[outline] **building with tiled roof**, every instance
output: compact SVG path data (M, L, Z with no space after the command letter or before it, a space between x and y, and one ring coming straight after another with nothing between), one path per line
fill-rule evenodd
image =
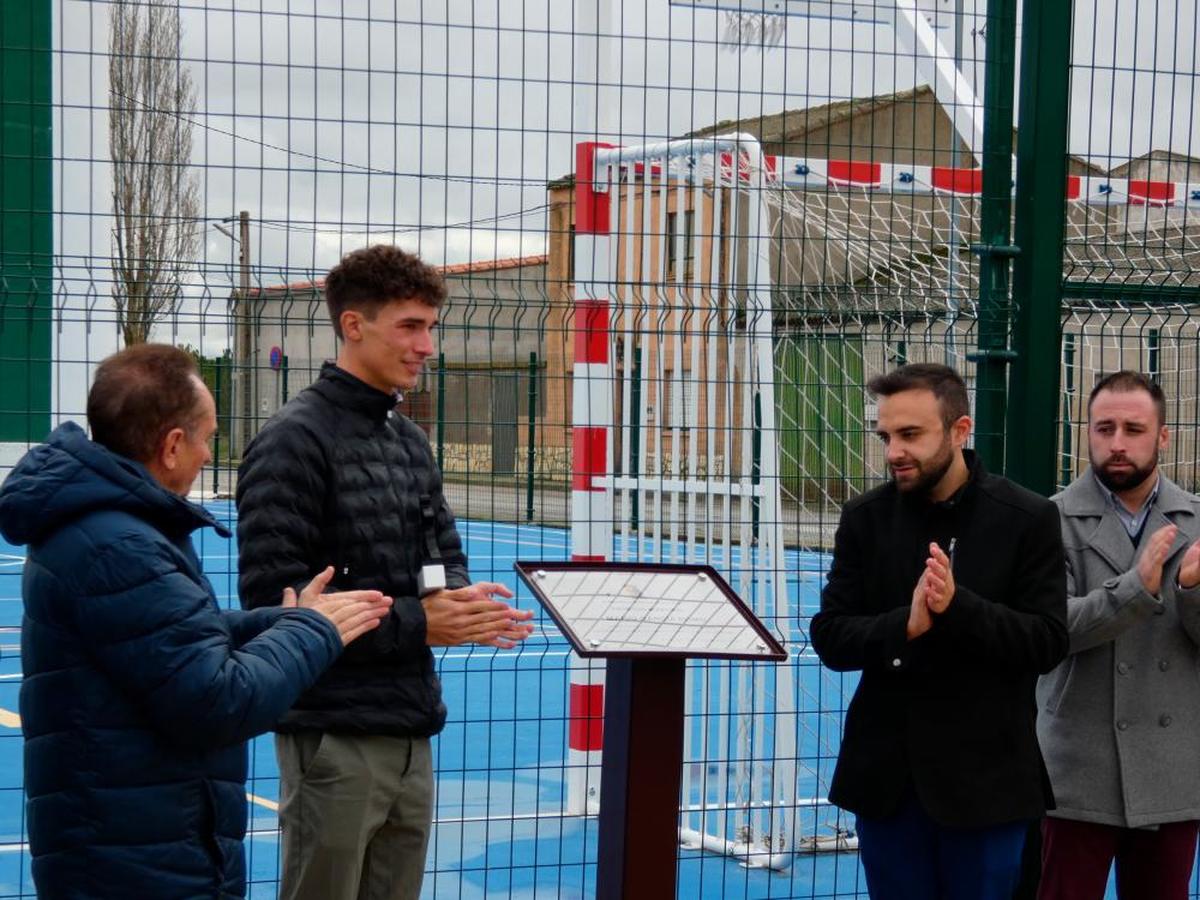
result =
M544 254L438 265L447 283L448 299L440 315L438 334L439 354L417 389L406 396L402 408L445 446L456 448L469 444L496 444L497 463L502 469L513 466L517 438L527 424L530 372L540 372L545 366L546 268L548 257ZM314 380L323 362L337 357L338 347L324 300L324 277L265 283L250 290L245 299L234 296L232 312L235 326L234 355L233 452L236 457L257 429L287 400Z

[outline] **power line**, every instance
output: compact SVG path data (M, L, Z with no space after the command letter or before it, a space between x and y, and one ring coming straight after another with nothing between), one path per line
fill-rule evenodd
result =
M396 234L404 234L425 231L445 230L454 228L467 227L516 219L522 219L534 213L546 211L551 204L540 204L512 212L449 223L427 224L405 223L399 226L394 225L362 230L349 230L333 227L320 227L315 224L298 226L288 220L258 220L257 224L261 227L278 231L293 231L318 234L329 233L348 235L367 235L385 232Z

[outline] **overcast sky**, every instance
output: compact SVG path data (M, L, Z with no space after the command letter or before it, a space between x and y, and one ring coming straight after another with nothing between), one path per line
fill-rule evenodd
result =
M176 339L222 349L229 341L219 317L235 278L236 247L211 224L245 209L251 213L255 279L265 285L323 274L343 252L372 240L396 240L438 263L542 252L545 247L545 181L571 171L577 41L572 0L236 0L183 0L183 56L199 92L193 158L202 184L203 248L187 308L169 330ZM788 16L782 47L734 52L720 43L729 19L723 12L660 0L612 0L613 22L601 25L600 53L610 56L615 83L601 89L600 99L625 144L674 136L720 121L912 88L917 69L889 26ZM1194 0L1076 0L1071 150L1109 167L1158 147L1200 156L1200 123L1196 122L1197 22ZM56 247L62 259L63 357L99 358L116 346L108 299L111 220L107 152L108 5L100 0L57 0L55 32ZM983 0L963 0L964 72L982 94ZM953 46L953 0L923 0L947 46Z

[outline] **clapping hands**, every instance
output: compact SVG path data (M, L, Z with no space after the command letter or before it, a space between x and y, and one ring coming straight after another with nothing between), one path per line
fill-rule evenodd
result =
M907 638L913 640L931 629L933 622L933 615L945 613L954 598L956 587L950 558L936 542L931 542L925 568L914 589L906 630ZM1200 569L1200 549L1197 553L1198 567Z

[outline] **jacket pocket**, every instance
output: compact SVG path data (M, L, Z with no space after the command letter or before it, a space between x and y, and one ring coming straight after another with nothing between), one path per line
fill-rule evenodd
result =
M301 731L289 736L294 744L296 765L302 778L307 778L316 768L328 749L329 739L327 732L321 731Z
M1077 662L1075 656L1069 656L1066 660L1049 673L1041 677L1038 688L1038 693L1042 701L1041 705L1045 712L1056 715L1071 685Z

